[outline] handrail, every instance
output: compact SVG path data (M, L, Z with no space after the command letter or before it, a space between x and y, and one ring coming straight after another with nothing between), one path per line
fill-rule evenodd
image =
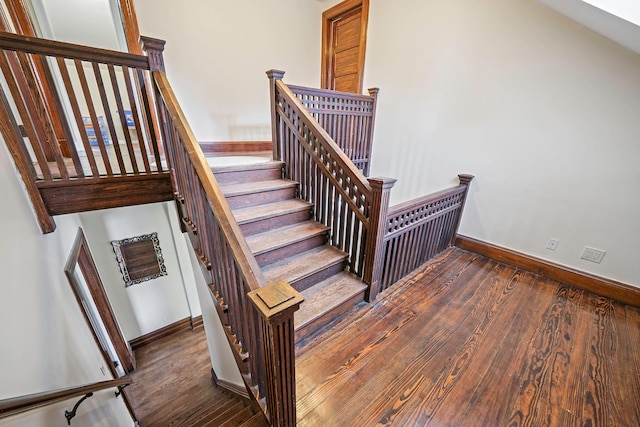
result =
M146 56L92 47L70 43L4 32L0 32L0 49L25 52L27 53L51 56L56 56L90 62L96 62L114 65L131 67L149 70L148 60Z
M210 204L214 214L218 219L226 240L231 244L230 248L234 258L238 265L250 290L256 290L266 285L266 281L259 266L247 244L218 183L194 134L190 127L164 72L155 70L152 74L171 119L174 124L202 186L207 200Z
M383 267L378 292L382 292L394 283L429 260L449 246L453 244L459 225L473 175L459 174L460 185L440 191L390 207L385 221Z
M128 385L132 383L132 379L126 375L125 377L78 386L69 387L45 392L36 393L8 399L0 400L0 419L63 401L90 393L95 392L112 387L120 387Z
M0 132L12 155L28 191L43 232L52 232L56 227L51 215L63 213L51 208L53 204L74 194L72 187L79 184L94 185L92 194L110 187L104 179L115 179L118 185L134 187L122 201L117 198L109 199L106 207L117 207L130 204L167 200L170 196L168 171L163 168L163 154L160 150L154 111L148 91L147 82L151 66L150 57L4 32L0 32L0 68L6 84L0 88ZM64 203L75 212L95 209L95 198L87 197ZM157 187L158 191L153 197L126 180L133 176L146 179L145 185ZM90 179L98 181L90 184L84 179Z
M272 424L278 426L293 426L296 421L295 398L295 363L293 315L304 298L287 283L280 281L268 284L238 225L226 199L180 106L165 73L162 55L163 43L143 38L144 48L148 55L156 91L156 99L168 164L172 174L176 202L183 232L187 233L213 297L216 308L237 364L247 387Z
M348 266L350 271L364 280L369 286L366 299L370 301L374 299L377 291L381 264L383 227L389 200L389 193L395 180L366 178L328 133L317 121L294 93L282 80L284 72L276 70L267 71L271 82L272 128L274 143L274 158L284 161L286 177L298 182L300 197L315 205L314 219L330 228L330 243L348 254Z
M369 89L369 95L365 95L292 85L287 85L291 92L295 94L307 110L361 171L365 176L369 175L370 161L377 102L378 88Z

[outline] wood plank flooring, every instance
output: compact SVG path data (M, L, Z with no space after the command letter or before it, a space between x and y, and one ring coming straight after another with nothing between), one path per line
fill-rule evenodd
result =
M177 426L220 426L224 424L235 426L243 425L266 426L261 414L252 419L254 413L247 400L228 396L213 385L211 375L211 364L204 330L202 328L193 331L187 330L176 333L144 346L136 350L137 369L132 373L133 384L124 390L142 427ZM242 424L251 417L252 423Z
M380 295L376 304L363 304L343 317L333 328L319 332L298 343L296 364L298 425L303 426L368 426L383 425L406 426L640 426L640 310L458 249L449 249L423 268Z

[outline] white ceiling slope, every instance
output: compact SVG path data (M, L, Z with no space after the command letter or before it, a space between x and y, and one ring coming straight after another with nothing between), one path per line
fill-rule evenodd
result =
M640 54L640 1L636 0L537 0L540 2L575 21Z

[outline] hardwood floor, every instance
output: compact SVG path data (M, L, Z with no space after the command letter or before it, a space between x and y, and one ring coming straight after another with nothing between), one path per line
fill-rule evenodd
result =
M136 350L137 368L132 374L133 384L124 390L142 427L177 426L250 426L266 426L261 414L256 414L247 400L228 396L213 385L211 375L211 364L204 329L186 330L171 335L144 346Z
M376 304L360 306L343 317L336 327L307 338L298 344L296 365L298 425L303 426L365 426L384 425L409 426L640 426L640 311L636 309L485 258L459 249L450 249L423 268L381 295Z

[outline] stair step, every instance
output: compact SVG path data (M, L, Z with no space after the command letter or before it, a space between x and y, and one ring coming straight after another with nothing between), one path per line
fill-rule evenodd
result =
M342 272L311 287L301 292L305 299L294 316L294 325L296 333L296 341L313 332L348 310L364 299L364 295L367 285L351 273Z
M227 410L219 414L215 417L209 417L205 420L201 420L197 425L203 427L218 427L227 420L231 418L245 408L245 404L237 400L235 404L227 408Z
M254 255L259 265L263 266L283 260L287 257L307 251L322 245L326 242L328 227L314 221L306 221L304 222L276 229L246 237L247 244Z
M233 210L234 216L241 229L246 236L263 232L276 228L282 227L309 220L311 216L312 205L308 202L297 199L291 199L283 201L258 205L250 207Z
M271 180L221 185L222 190L231 208L236 209L279 201L291 199L295 197L297 189L297 183L293 181L284 179Z
M332 246L324 245L292 257L287 258L274 264L265 265L262 269L264 276L268 283L281 279L286 281L297 290L301 291L344 270L344 264L348 254Z
M237 427L241 425L241 424L249 419L254 415L253 410L249 407L245 407L244 409L232 416L227 420L220 425L220 427Z
M220 185L227 184L254 182L278 179L282 178L283 161L270 161L253 164L233 166L217 167L212 167L212 171L215 173L216 179Z
M268 427L269 425L266 420L263 414L261 413L255 413L250 419L241 424L241 427Z

